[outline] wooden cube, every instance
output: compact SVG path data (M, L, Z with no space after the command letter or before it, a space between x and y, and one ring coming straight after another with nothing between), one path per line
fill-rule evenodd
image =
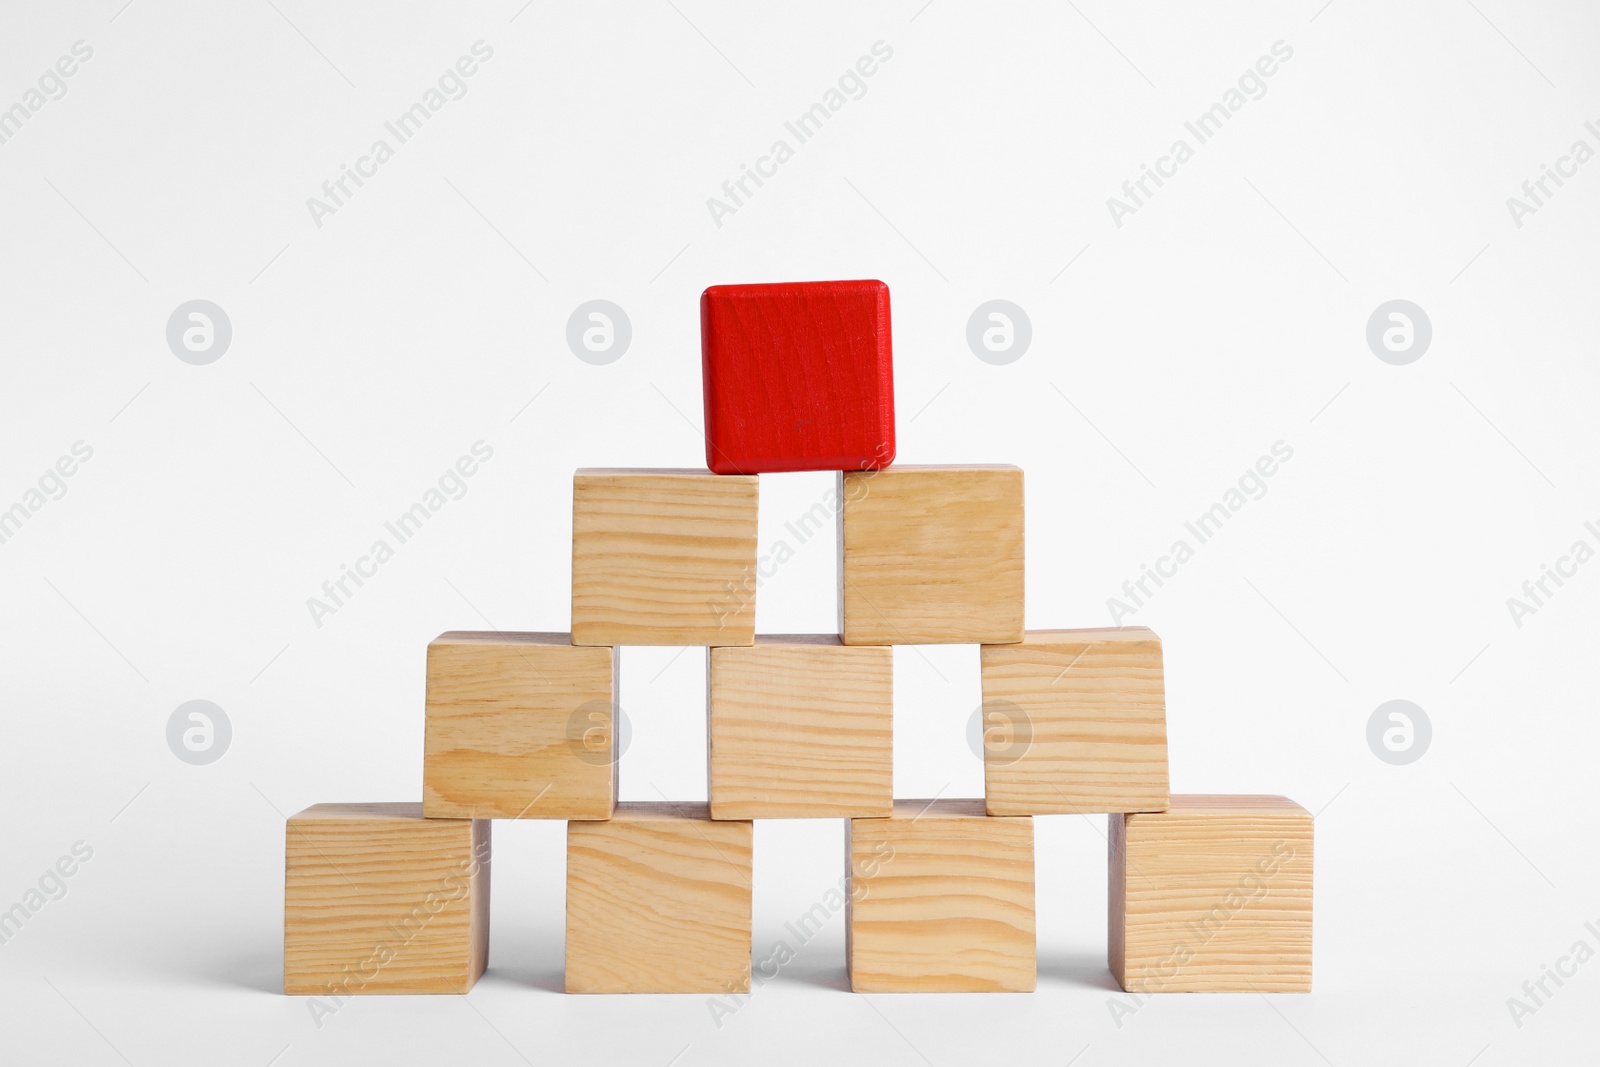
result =
M1158 811L1167 808L1169 791L1161 642L1155 634L1142 626L1105 629L1027 631L1021 644L984 646L980 651L983 700L986 811L992 815Z
M751 899L753 826L749 821L711 821L705 804L621 803L609 822L568 823L565 989L570 993L675 992L712 993L749 992L750 985L752 929Z
M855 992L934 992L1032 991L1036 983L1033 834L1032 819L986 817L981 800L897 801L891 819L851 819L846 832L850 887L847 915L847 956L850 985Z
M845 644L1010 643L1022 640L1024 612L1023 472L1014 466L898 466L876 471L842 473L841 606L843 639Z
M580 645L669 645L692 646L751 645L754 639L758 482L755 475L719 475L696 470L582 469L574 475L572 583L572 643Z
M617 659L611 647L574 647L566 633L447 632L428 647L423 812L429 818L605 819L611 816L617 795L613 738Z
M1215 991L1306 992L1311 988L1312 948L1313 817L1284 796L1174 796L1168 812L1110 815L1109 960L1113 975L1124 990L1139 993Z
M778 471L875 469L892 463L895 449L889 291L882 281L864 280L712 286L701 297L702 353L707 467L716 472L753 474Z
M286 848L284 992L334 996L380 993L466 993L486 968L488 939L490 828L488 821L425 819L417 803L316 804L287 820Z
M711 649L708 688L708 768L710 812L712 819L886 817L892 812L893 651L887 646L844 646L836 635L759 636L754 647Z

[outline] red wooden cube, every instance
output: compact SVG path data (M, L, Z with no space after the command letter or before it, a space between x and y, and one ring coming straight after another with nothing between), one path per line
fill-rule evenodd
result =
M895 452L889 290L882 281L862 280L712 286L701 297L701 317L707 466L722 475L815 470L876 470L892 462Z

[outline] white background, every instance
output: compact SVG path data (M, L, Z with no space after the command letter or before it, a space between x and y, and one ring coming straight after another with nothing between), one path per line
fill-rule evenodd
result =
M80 439L94 456L0 548L2 910L80 840L94 855L0 952L0 1058L17 1063L781 1063L1172 1062L1485 1065L1592 1060L1600 962L1589 962L1518 1026L1506 1002L1600 923L1594 799L1599 563L1583 568L1518 627L1505 603L1599 520L1595 268L1600 162L1587 165L1518 228L1505 203L1600 119L1599 14L1579 3L1456 2L1151 5L801 4L786 12L693 0L564 6L545 0L450 5L108 2L7 5L0 19L0 108L16 102L79 39L94 55L0 150L0 509L13 505ZM317 801L415 799L420 795L424 646L446 628L567 629L571 471L581 465L701 465L697 296L708 283L882 277L893 290L900 460L1017 463L1027 470L1028 626L1103 625L1112 597L1280 439L1294 458L1132 618L1164 637L1174 791L1287 793L1318 815L1314 994L1165 996L1119 1019L1105 959L1104 818L1038 818L1039 991L1031 995L858 997L844 991L842 916L719 1027L704 996L579 998L561 995L563 826L496 824L491 969L468 997L355 998L322 1023L280 989L284 816ZM621 768L624 799L704 797L703 650L626 650L622 699L635 731ZM965 737L978 692L975 648L898 652L895 785L899 796L977 795L982 773ZM839 823L759 824L754 905L758 956L843 873ZM337 613L314 624L306 603L480 439L494 458ZM1280 39L1294 56L1145 206L1116 226L1105 204ZM813 140L719 227L705 205L881 39L894 54ZM494 57L319 228L305 204L480 39ZM805 545L759 593L761 631L826 631L836 618L832 532ZM190 767L166 747L167 717L190 698L223 706L235 735L219 763ZM1367 316L1395 297L1425 308L1435 337L1420 361L1389 366L1366 347ZM564 342L568 314L595 297L625 308L633 344L608 367L580 362ZM180 363L164 340L168 315L195 297L226 309L234 340L211 366ZM1366 746L1367 717L1395 697L1427 710L1433 746L1410 766L1384 764ZM1026 309L1034 340L1014 364L982 363L965 343L967 316L994 297ZM763 550L831 484L825 473L763 479Z

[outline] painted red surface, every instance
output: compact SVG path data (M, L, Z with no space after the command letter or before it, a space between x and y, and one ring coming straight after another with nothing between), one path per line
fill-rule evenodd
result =
M895 452L889 290L881 281L863 280L712 286L700 298L707 466L716 473L760 473L790 471L878 469L892 462Z

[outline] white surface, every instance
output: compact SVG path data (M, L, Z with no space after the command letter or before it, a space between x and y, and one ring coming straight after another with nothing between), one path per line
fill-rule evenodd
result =
M94 855L0 952L0 1058L15 1063L814 1063L825 1058L900 1064L1167 1062L1487 1065L1592 1060L1600 963L1589 962L1518 1028L1505 1003L1598 922L1595 805L1598 566L1586 566L1519 629L1505 603L1597 520L1596 235L1600 164L1589 163L1518 229L1504 203L1597 119L1596 12L1574 3L1112 5L810 4L787 14L691 0L614 5L338 4L8 4L0 19L0 107L82 39L95 53L0 151L1 508L81 439L94 455L0 550L3 909L80 840ZM563 830L559 824L496 825L491 971L467 998L354 999L320 1027L280 984L283 815L315 802L419 795L424 643L449 627L566 628L570 474L579 465L700 465L697 294L712 282L881 277L893 291L901 459L1014 462L1027 469L1028 625L1100 625L1112 597L1279 439L1294 457L1132 620L1165 639L1174 789L1286 793L1317 811L1316 991L1308 996L1168 996L1115 1023L1105 958L1104 819L1038 819L1039 992L1020 996L858 997L843 991L841 919L719 1028L705 997L567 998L560 988ZM623 699L636 731L622 768L624 798L703 797L703 652L627 650ZM897 655L897 791L976 793L982 777L963 736L978 690L971 648ZM757 829L756 944L759 955L841 874L839 824L771 823ZM314 627L305 603L480 439L494 458L338 612ZM1281 39L1294 57L1120 229L1105 203ZM480 39L494 57L320 229L305 204ZM735 214L714 225L705 203L881 39L893 58ZM805 545L759 594L762 631L826 630L834 619L832 534ZM1367 716L1392 697L1417 701L1435 726L1431 751L1409 767L1383 764L1366 747ZM233 323L232 347L209 367L180 363L164 343L168 314L195 297L221 304ZM1427 309L1433 347L1409 367L1380 363L1363 338L1372 309L1400 297ZM993 297L1028 310L1033 347L1007 367L981 363L965 345L967 315ZM198 697L228 711L233 746L212 766L182 764L164 741L172 709ZM625 308L634 340L619 362L589 366L565 347L568 314L593 297ZM764 480L762 546L821 496L829 475Z

